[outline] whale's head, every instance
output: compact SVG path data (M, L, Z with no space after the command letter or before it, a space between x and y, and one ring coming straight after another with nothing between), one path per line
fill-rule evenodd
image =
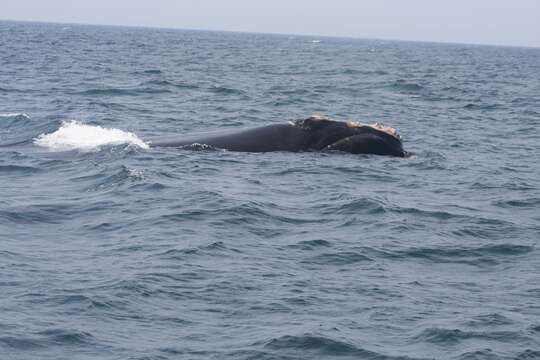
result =
M347 122L335 121L323 116L312 116L309 118L296 121L295 125L301 128L306 134L310 148L315 150L342 151L357 154L366 154L389 155L403 157L407 154L403 149L401 139L396 129L377 123L369 125L356 122Z

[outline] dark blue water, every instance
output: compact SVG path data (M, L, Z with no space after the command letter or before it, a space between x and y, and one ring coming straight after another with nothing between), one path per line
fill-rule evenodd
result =
M540 49L533 49L166 30L0 22L0 359L540 359ZM240 153L203 149L152 148L142 141L153 136L281 123L315 114L323 113L335 118L384 123L398 128L411 158L315 153Z

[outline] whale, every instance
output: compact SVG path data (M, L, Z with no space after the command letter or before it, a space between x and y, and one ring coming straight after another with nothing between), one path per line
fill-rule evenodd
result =
M194 145L201 145L230 151L245 152L274 152L331 151L355 154L364 154L385 155L399 157L406 157L408 153L403 148L401 138L395 129L378 123L372 124L363 124L358 122L333 120L327 117L315 115L307 118L280 124L275 124L245 129L176 136L168 136L149 140L151 147L190 147Z

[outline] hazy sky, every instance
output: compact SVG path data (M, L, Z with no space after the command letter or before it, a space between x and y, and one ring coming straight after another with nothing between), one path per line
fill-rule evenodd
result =
M280 33L348 36L368 38L418 40L471 43L533 46L540 47L540 0L85 0L0 0L0 18L10 20L33 20L59 22L168 27L178 28Z

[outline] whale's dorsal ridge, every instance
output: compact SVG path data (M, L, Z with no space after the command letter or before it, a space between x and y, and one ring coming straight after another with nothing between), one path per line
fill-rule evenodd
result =
M337 123L337 121L333 120L327 116L323 115L315 114L305 119L301 119L294 121L294 125L306 130L317 130L322 128L332 123Z

